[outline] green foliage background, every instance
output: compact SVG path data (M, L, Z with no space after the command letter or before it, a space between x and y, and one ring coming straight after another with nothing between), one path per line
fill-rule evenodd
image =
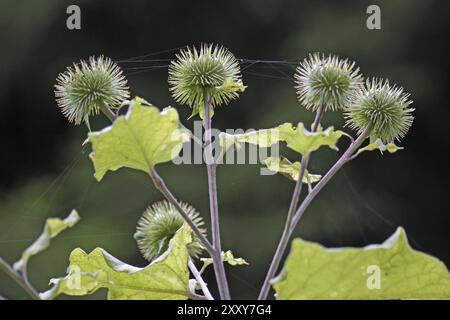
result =
M7 0L0 3L1 70L0 75L0 132L2 139L0 166L0 255L11 262L18 260L21 253L40 233L46 218L50 216L64 217L75 207L83 218L76 227L65 232L53 241L50 249L30 261L30 277L40 291L46 290L49 278L65 274L70 251L78 245L88 252L99 245L127 263L143 266L145 262L141 257L132 236L136 222L147 205L162 198L144 173L125 169L107 175L101 184L95 181L88 147L80 146L86 137L86 128L69 125L60 113L53 98L53 84L58 73L73 62L93 54L104 54L118 60L202 42L225 44L238 58L269 60L300 60L315 51L335 53L356 60L365 76L386 77L403 86L411 93L417 109L413 128L401 145L406 149L393 154L365 153L335 177L306 213L297 230L296 235L331 246L358 245L382 241L400 225L405 227L413 247L437 256L449 265L448 166L450 130L446 120L450 113L446 96L448 89L448 4L443 1L276 1L197 1L193 2L171 1L41 1ZM251 265L228 270L234 298L255 298L281 232L293 187L293 183L281 176L259 176L259 165L227 165L219 168L218 177L224 249L232 249L235 255L244 257ZM274 64L263 64L243 70L243 82L249 87L236 102L215 112L214 121L217 128L269 128L284 122L312 121L312 115L297 103L291 79L294 70ZM164 163L159 170L175 194L196 207L208 222L206 169L199 165L177 166ZM167 67L144 70L126 70L133 95L141 96L158 106L172 105L178 109L183 120L191 114L189 108L175 104L168 91ZM65 28L66 6L76 3L82 9L82 31L70 31ZM322 173L337 156L334 151L324 149L314 154L310 172ZM371 4L380 4L382 15L382 30L371 31L366 28L366 7ZM10 280L0 273L0 294L13 298L27 298ZM325 115L324 126L343 124L342 116L336 112ZM171 59L175 54L172 50L146 59ZM103 127L107 120L99 119L91 123L94 130ZM106 296L103 291L87 298L100 298Z

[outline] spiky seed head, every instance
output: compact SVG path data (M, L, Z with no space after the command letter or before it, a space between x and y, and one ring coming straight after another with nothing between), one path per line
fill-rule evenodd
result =
M195 108L204 102L204 93L209 94L211 101L213 107L223 104L228 104L231 100L236 99L245 88L242 83L239 64L234 55L225 48L218 46L203 44L198 51L195 47L182 50L176 55L176 59L172 61L169 67L169 79L170 91L174 99L178 102Z
M355 93L350 104L344 113L347 120L346 125L361 132L365 130L368 126L373 126L371 137L380 138L384 143L389 143L403 138L411 126L414 118L412 114L414 109L410 107L412 102L409 98L409 94L404 92L403 88L395 85L391 86L387 80L373 79L367 80L364 87Z
M88 61L82 60L66 70L57 77L57 82L55 86L55 95L57 103L66 118L77 125L84 121L88 121L89 115L94 115L98 113L102 104L109 106L111 108L117 108L125 100L129 98L129 91L127 86L127 82L120 67L109 58L102 56L97 57L91 56Z
M137 230L134 235L140 250L144 258L150 261L164 253L168 248L169 242L178 230L183 226L184 220L176 208L170 203L164 200L155 203L145 210L137 225ZM188 214L190 218L203 234L206 234L206 230L201 227L205 224L199 213L191 206L185 203L181 203L182 207ZM190 257L198 258L204 249L203 245L195 234L191 243L187 246Z
M323 54L315 53L304 60L297 69L294 76L295 80L298 99L306 108L315 111L321 106L324 106L325 110L332 110L343 109L348 101L351 94L361 86L362 82L362 77L354 63L346 59L345 60L333 55L326 57Z

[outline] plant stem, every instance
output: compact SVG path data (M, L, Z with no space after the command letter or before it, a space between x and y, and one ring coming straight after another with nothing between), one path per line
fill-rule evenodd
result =
M214 214L217 218L213 220L213 246L208 240L189 217L189 216L182 207L179 202L166 185L164 181L157 172L154 167L151 166L149 175L154 185L164 196L179 212L188 225L189 225L195 234L204 245L213 260L214 268L220 294L222 299L230 299L229 291L222 259L220 245L220 237L216 237L219 231L218 226L218 214ZM108 106L104 105L100 109L108 118L112 123L118 116L112 112ZM205 117L207 112L209 120L209 126L211 129L211 120L209 116L209 101L207 111L205 108ZM217 208L217 192L215 187L215 208ZM215 186L215 165L213 168L214 184ZM210 170L208 167L208 179ZM214 213L211 210L211 216ZM210 130L207 131L211 134ZM210 179L208 181L210 185Z
M300 170L298 179L296 183L290 206L287 217L287 221L290 221L286 224L290 226L290 222L298 206L303 184L303 178L308 166L310 157L310 153L308 153L302 157L301 162ZM320 106L316 113L311 132L316 132L319 126L325 110L324 106Z
M277 269L280 262L282 256L287 248L288 242L295 228L303 214L309 206L312 201L323 188L330 180L343 166L343 165L349 161L354 153L358 148L370 134L372 127L370 126L363 131L358 137L357 139L353 141L344 153L339 159L332 167L321 179L308 195L305 198L295 213L293 217L286 236L284 241L280 241L276 254L279 258L277 259L278 265L274 268ZM270 286L264 295L260 295L259 299L265 299L270 288Z
M188 266L192 273L195 278L199 284L207 300L214 300L214 299L209 290L199 271L198 270L195 265L189 257L188 262Z
M291 235L298 222L312 201L323 188L338 171L350 160L352 156L355 152L359 148L366 138L368 138L372 130L372 126L369 126L353 141L344 153L328 172L326 173L312 190L306 197L300 206L297 210L292 220L290 231Z
M218 206L216 174L217 165L215 162L212 151L212 138L211 134L212 124L210 111L211 103L211 99L209 94L205 93L204 109L205 148L208 183L211 221L212 237L213 246L215 250L213 258L214 262L214 269L217 280L220 297L224 300L230 300L230 295L224 266L221 254L222 250L221 247L220 230Z
M150 176L154 185L164 196L179 212L189 226L202 243L204 244L208 252L209 252L212 258L215 253L215 249L195 224L190 218L186 211L184 210L179 202L166 185L164 181L156 171L155 168L150 168Z
M179 211L181 215L199 239L205 246L212 257L214 253L214 249L212 245L195 224L189 217L189 216L186 212L182 207L176 198L168 188L164 181L161 177L157 172L154 167L149 168L150 174L149 174L152 181L155 186L175 208ZM104 105L104 109L101 109L111 122L112 122L117 118L116 114L112 112L108 106Z
M36 300L40 300L40 298L38 293L32 285L27 281L25 281L23 277L17 272L4 260L0 257L0 269L2 270L21 287L32 299Z
M266 299L270 288L270 280L274 277L280 263L285 248L289 240L291 222L298 205L303 184L303 177L307 169L307 167L309 162L310 154L309 152L302 157L301 162L299 176L295 186L286 220L283 232L266 276L258 298L260 300ZM317 110L311 132L316 132L324 113L325 108L322 106Z
M177 209L196 235L205 246L210 255L213 260L214 269L217 282L221 299L230 300L229 291L227 296L226 294L228 292L222 289L224 288L228 289L227 281L225 276L225 272L222 260L221 251L217 251L217 250L207 239L189 217L173 194L169 190L162 179L153 167L150 170L150 176L155 186L176 209Z
M22 271L21 272L22 278L24 282L28 287L33 288L33 287L30 281L29 282L28 273L28 267L26 263L23 267Z
M290 238L296 226L303 214L309 206L311 202L342 166L349 161L355 152L364 141L370 134L372 127L370 126L359 135L357 139L353 141L344 153L328 172L322 178L305 198L300 206L295 213L291 220L289 227L284 231L273 260L275 263L273 274L265 283L258 298L261 300L266 299L270 289L270 281L273 277L280 263L284 253L285 252Z
M100 109L107 118L112 122L117 118L117 115L113 112L109 106L103 103L100 103L99 105Z

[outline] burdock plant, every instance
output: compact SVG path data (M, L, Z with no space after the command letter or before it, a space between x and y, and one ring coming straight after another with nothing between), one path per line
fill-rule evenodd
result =
M211 118L216 107L231 103L245 88L242 82L239 63L232 53L220 46L202 45L181 50L169 66L169 89L175 101L193 108L193 116L200 114L205 131L203 140L197 139L181 124L177 110L170 107L160 110L139 96L129 101L126 80L118 66L108 58L98 57L76 64L58 77L56 88L57 103L69 121L78 124L101 111L112 121L110 126L88 134L87 143L91 143L95 178L100 182L105 174L126 167L145 172L165 200L151 204L138 221L135 238L142 255L150 262L146 267L139 268L126 264L99 247L88 254L79 248L71 252L69 272L66 276L51 280L53 287L40 295L28 281L26 269L29 258L45 249L53 237L79 220L75 211L66 219L49 219L40 238L24 252L21 259L12 267L0 258L0 266L35 299L52 299L61 294L85 295L106 287L109 299L214 299L209 285L203 279L203 273L212 263L217 283L218 298L231 299L224 262L232 266L247 264L242 258L235 258L231 250L222 250L216 176L217 162L212 159ZM316 113L311 128L303 123L285 123L270 129L262 129L234 135L218 135L222 147L223 137L237 145L248 143L268 148L276 143L283 143L299 154L297 162L279 156L265 159L264 163L269 170L282 174L295 183L284 229L261 289L258 299L266 299L272 287L278 299L423 299L450 298L450 277L444 264L435 258L415 251L409 246L403 229L399 228L385 243L360 249L354 248L331 249L299 239L293 239L290 253L281 271L280 264L297 224L314 199L340 169L363 152L376 150L392 153L402 149L394 144L405 137L413 122L410 96L402 88L381 79L364 80L354 62L333 55L313 54L300 63L294 75L295 87L300 105ZM201 145L207 157L207 173L212 242L206 233L202 216L191 206L176 197L156 170L158 164L171 161L180 153L183 143L190 139ZM310 175L308 167L311 154L320 148L337 149L336 144L343 136L351 141L337 161L322 175ZM357 132L355 137L333 127L323 128L321 122L327 111L341 112L346 120L346 125ZM382 270L377 280L366 275L374 266ZM122 105L129 106L126 115L119 115L112 110ZM307 193L301 197L304 183L308 188ZM270 313L270 306L258 312ZM230 152L231 148L225 147L220 153Z
M207 161L208 188L209 192L212 238L214 250L212 256L215 261L214 266L219 288L220 296L225 299L229 299L230 295L225 272L221 258L221 246L216 177L216 165L213 158L211 145L212 139L211 133L212 123L211 119L213 115L215 107L224 104L228 104L231 100L236 99L245 88L242 83L239 65L237 60L232 53L222 47L203 44L199 50L194 47L181 50L169 67L169 80L170 90L175 100L182 104L186 104L194 109L192 115L199 113L202 119L205 132L204 144Z
M378 138L387 143L403 138L406 134L411 126L414 119L412 115L414 109L409 106L413 102L409 100L409 94L405 93L402 87L394 86L390 86L387 80L372 79L367 81L364 88L357 90L345 110L345 116L349 127L357 130L360 135L363 131L369 130L372 137L376 139Z
M137 230L134 236L137 242L139 248L142 254L147 260L151 261L159 256L168 249L169 242L183 225L183 218L174 206L166 201L161 201L153 204L145 210L142 216L137 223ZM185 203L181 203L182 208L187 212L189 217L201 231L205 234L206 230L202 229L204 223L202 218L199 213L191 206ZM204 248L199 238L195 236L192 241L187 246L190 256L194 258L199 258Z
M225 48L211 45L204 44L198 50L195 47L182 50L171 63L169 67L169 80L170 90L174 99L181 104L185 104L193 108L193 115L200 113L201 118L205 118L205 102L212 108L224 104L228 104L232 100L238 98L240 92L244 91L245 88L242 83L239 64L234 55Z
M72 67L68 67L66 72L60 74L57 79L57 83L55 86L55 95L57 103L63 114L69 121L78 125L83 121L88 122L90 116L97 114L101 111L111 120L114 116L110 108L118 108L125 100L129 98L129 91L127 85L127 81L123 74L122 70L109 58L102 56L97 57L91 56L88 61L81 60L80 63L75 63Z
M353 93L358 90L362 83L362 77L354 62L351 62L346 59L345 60L333 55L326 56L317 53L309 56L309 58L304 60L296 70L295 80L298 98L301 104L306 108L315 111L323 106L326 110L333 110L344 109Z

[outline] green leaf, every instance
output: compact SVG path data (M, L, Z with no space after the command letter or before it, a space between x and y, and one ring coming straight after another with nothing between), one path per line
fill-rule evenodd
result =
M72 211L64 220L59 218L47 218L43 231L37 240L22 253L21 259L16 262L13 267L17 271L24 271L30 258L35 255L43 251L49 247L51 240L63 231L68 228L70 228L76 224L80 219L79 215L76 210L72 210Z
M197 110L195 111L196 108L195 107L192 115L188 118L190 118L195 115L194 112L197 112L202 120L206 119L205 118L205 108L203 104L201 106L197 107ZM210 117L211 119L214 115L214 108L211 104L210 106Z
M269 147L278 142L283 141L280 136L278 127L267 129L253 130L245 133L239 134L231 134L224 132L219 133L219 138L220 146L225 150L227 150L234 146L235 146L238 151L242 147L242 143L247 143L257 145L265 148Z
M50 281L55 287L41 294L42 299L51 299L61 294L80 296L90 294L101 288L106 288L108 292L108 299L115 300L131 299L144 300L159 300L163 299L176 300L186 299L190 296L188 284L189 280L187 244L192 241L191 231L185 224L175 235L171 240L167 251L145 268L138 268L127 264L114 257L101 248L97 248L89 254L78 248L72 251L70 258L69 274L65 278L54 279Z
M222 252L222 260L232 266L247 265L249 265L245 259L241 258L235 258L231 250L229 250L225 252ZM212 258L201 258L200 260L204 263L202 268L203 270L210 265L214 263Z
M289 179L294 181L298 181L301 164L299 161L292 163L286 158L272 157L268 157L264 162L268 169L275 172L279 173L283 175ZM319 181L322 175L311 174L306 170L302 180L303 183L315 183Z
M279 126L281 139L286 142L288 147L303 155L317 150L324 145L334 150L338 150L336 145L338 140L344 135L347 135L344 132L339 130L335 131L333 127L329 127L324 131L320 126L316 132L311 132L306 129L302 123L298 123L298 125L295 129L289 122Z
M234 95L240 92L244 92L246 88L241 81L233 81L232 77L227 77L221 86L213 87L215 88L209 88L209 94L212 95L212 101L214 101L216 106L227 102L228 98L230 94ZM205 113L204 102L202 98L202 101L194 105L192 113L188 119L193 117L198 114L203 121L205 118ZM214 117L214 111L215 107L212 102L210 105L210 118Z
M241 134L230 134L223 132L219 134L220 144L226 151L234 145L238 150L243 142L257 145L260 147L269 147L276 143L282 141L286 142L288 147L304 155L306 153L315 151L322 146L327 146L332 149L337 150L336 144L340 137L347 134L339 130L335 131L333 127L330 127L325 130L319 127L317 132L311 132L305 129L303 123L299 123L295 129L291 123L284 123L275 128L255 130Z
M378 138L373 142L369 143L368 145L364 147L359 149L356 153L354 157L358 156L361 153L365 151L370 151L379 150L382 155L384 153L383 152L387 151L392 154L399 150L402 150L403 148L396 145L392 142L387 144L384 144L382 140Z
M319 244L298 239L293 240L291 251L280 276L273 280L273 286L277 294L278 299L410 299L450 299L450 273L441 261L429 255L412 249L408 243L406 235L402 228L398 228L396 232L381 245L373 245L362 248L342 248L328 249Z
M94 164L96 180L100 181L108 170L114 171L122 167L126 167L144 171L148 173L150 168L156 164L170 161L178 155L184 142L189 140L188 134L179 130L179 117L176 110L169 107L160 112L156 107L151 106L144 100L140 98L135 98L130 104L129 110L126 115L118 117L112 125L98 132L91 132L88 136L88 140L92 145L93 151L90 156Z
M200 108L199 104L195 104L192 109L192 111L191 115L186 119L189 120L198 114L199 114L199 108Z
M227 77L222 85L220 86L215 87L212 91L213 96L216 101L220 104L226 102L224 98L222 97L227 96L227 94L231 94L240 93L244 92L247 87L243 85L244 84L240 81L233 81L232 77Z

